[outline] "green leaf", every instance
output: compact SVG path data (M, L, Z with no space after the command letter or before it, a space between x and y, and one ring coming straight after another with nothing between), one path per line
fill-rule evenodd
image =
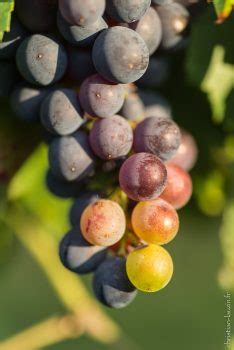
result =
M3 37L5 31L9 31L10 29L11 14L14 9L14 0L3 0L1 1L0 2L0 41L2 41Z
M215 10L217 14L218 18L217 22L220 23L222 23L230 14L232 10L233 4L234 6L234 1L232 0L214 0L214 4Z
M45 181L45 177L48 168L47 157L48 148L44 145L40 145L28 160L23 165L13 178L8 189L8 197L10 201L19 201L22 203L39 218L42 223L52 234L61 236L68 228L68 211L71 204L71 200L60 199L51 194L47 188Z

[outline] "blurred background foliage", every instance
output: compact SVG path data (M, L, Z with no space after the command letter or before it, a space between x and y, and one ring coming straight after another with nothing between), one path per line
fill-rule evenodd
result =
M68 228L68 211L72 201L57 198L48 192L45 182L47 167L47 146L40 143L42 132L39 125L31 126L18 122L11 113L7 101L0 99L0 283L0 340L4 339L52 316L62 316L68 311L84 317L82 310L86 312L87 322L91 327L83 330L94 338L76 338L81 332L73 327L65 327L64 340L53 345L53 336L46 333L48 349L67 350L78 347L83 350L120 349L136 350L154 348L162 349L219 350L224 348L225 330L224 315L226 311L223 293L234 289L234 68L233 15L221 25L214 25L216 15L210 5L191 25L188 48L170 55L172 70L169 80L160 90L170 101L175 120L194 135L199 147L199 160L192 174L194 185L194 197L188 206L180 211L181 227L179 237L168 246L176 266L173 280L165 290L151 295L140 294L134 303L126 309L118 311L104 310L112 318L106 318L94 301L89 296L78 278L61 267L57 255L57 245L60 238ZM21 337L18 345L7 349L7 343L0 343L0 350L27 350ZM88 291L90 288L90 276L83 279ZM124 333L117 342L119 329L117 323ZM31 335L37 335L37 329Z

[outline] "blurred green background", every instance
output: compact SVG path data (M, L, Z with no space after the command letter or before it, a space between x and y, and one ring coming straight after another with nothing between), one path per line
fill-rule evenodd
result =
M172 68L170 78L161 91L171 103L175 120L194 135L199 147L199 160L192 174L194 182L194 197L188 206L180 211L181 225L180 232L175 241L167 246L173 257L175 268L174 278L167 288L155 294L139 294L134 303L124 310L115 311L107 309L103 310L123 329L123 342L119 344L103 345L85 336L49 346L50 350L73 350L77 348L84 350L114 349L129 350L157 349L164 350L218 350L225 349L225 318L226 310L224 292L234 290L234 91L234 67L233 16L220 26L214 25L215 17L213 10L209 7L192 23L189 44L185 51L173 53L170 57ZM66 215L70 202L57 199L47 192L44 181L47 164L45 146L37 147L36 129L17 123L11 115L6 102L0 99L1 113L0 147L4 150L11 140L15 146L10 152L22 152L25 158L36 146L36 149L14 175L10 182L3 180L1 186L0 267L0 340L5 339L53 315L62 315L66 311L42 269L19 238L22 233L15 235L18 223L14 216L8 216L12 203L17 203L28 211L24 221L30 221L30 215L36 216L55 241L61 237L67 227ZM1 172L12 170L12 163L8 156L0 158ZM82 279L89 290L91 276ZM20 127L22 131L20 138L16 131ZM20 145L21 140L25 140L25 146ZM88 316L92 322L92 312Z

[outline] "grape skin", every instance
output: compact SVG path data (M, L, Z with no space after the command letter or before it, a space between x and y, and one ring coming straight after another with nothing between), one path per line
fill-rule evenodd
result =
M44 100L42 104L40 113L42 125L49 131L54 134L63 135L68 135L74 132L84 123L84 119L82 118L83 112L82 112L76 92L70 89L57 89L47 96Z
M126 193L128 197L136 201L146 201L155 199L161 194L165 187L166 183L167 175L166 168L159 158L152 154L146 153L139 153L131 156L124 162L120 170L119 177L120 188Z
M68 269L79 274L85 274L94 271L106 257L107 253L107 249L103 247L98 246L94 246L89 243L84 239L79 230L77 228L68 232L63 238L60 243L59 248L59 253L60 259L63 265Z
M116 20L121 22L122 21L128 23L134 22L140 19L145 13L149 7L151 2L150 0L108 0L106 6L106 10L109 15L110 16Z
M90 144L93 151L97 156L104 160L117 159L127 155L131 149L133 141L133 134L132 130L130 126L126 120L120 116L117 115L112 117L103 119L95 122L91 131L89 137Z
M62 45L61 45L54 40L50 38L43 35L38 34L34 34L23 41L20 45L17 51L16 58L17 65L20 72L23 77L29 82L33 84L46 86L53 83L58 81L64 74L67 67L67 57L66 52Z
M70 23L76 25L82 26L84 27L93 23L97 21L99 17L103 15L105 8L105 0L69 0L63 1L65 0L59 0L59 9L63 17Z
M168 164L175 164L179 166L186 171L190 171L194 166L197 160L198 154L198 149L195 140L191 134L186 131L182 129L181 130L181 143L176 153L167 163Z
M79 86L84 80L95 73L95 69L93 64L92 57L90 52L80 48L74 47L70 47L68 51L68 61L67 78L73 83Z
M21 84L15 88L10 97L10 101L11 107L16 116L20 119L26 122L33 122L38 120L39 118L41 104L49 92L49 90L44 88L37 88L37 87L25 84Z
M96 192L89 191L82 194L76 199L71 207L70 212L70 216L69 214L71 225L74 226L79 226L80 224L80 220L82 213L87 206L92 203L96 202L99 198L99 194Z
M49 170L46 175L45 182L46 185L48 190L55 196L61 198L76 198L81 194L85 187L85 185L86 184L73 181L68 181L59 179L55 176L52 174L51 170Z
M145 72L148 66L149 60L149 54L148 49L144 41L138 33L130 29L119 26L115 26L102 32L95 41L93 48L93 61L97 71L100 74L108 80L118 83L129 83L138 80Z
M102 17L98 18L97 21L87 26L83 27L77 25L71 24L64 19L60 13L58 13L57 21L57 25L60 32L65 39L67 41L73 45L78 46L89 46L93 44L96 38L100 31L107 28L108 26L107 24Z
M138 289L144 292L154 292L158 291L166 286L170 281L172 277L173 273L173 263L172 259L170 255L163 247L155 245L149 245L135 250L130 253L127 258L126 267L128 277L132 284Z
M160 198L153 201L147 202L141 202L136 205L132 213L132 220L131 220L133 229L136 235L144 241L148 243L162 245L167 243L174 239L174 238L178 232L179 226L179 219L176 210L172 206L172 205Z
M101 118L106 118L114 116L121 108L124 102L125 90L121 84L114 84L108 81L98 74L94 74L86 79L82 84L80 88L79 96L80 102L84 110L91 116Z
M160 197L170 203L175 209L179 209L183 207L187 204L191 197L192 193L192 182L191 178L188 173L178 166L173 164L167 164L166 166L168 175L167 180L166 187Z
M169 103L165 97L158 93L146 92L142 90L139 90L139 95L143 102L145 106L145 117L153 117L151 116L160 117L170 118L172 117L171 112L171 108L169 104Z
M163 56L158 56L160 57L151 57L150 60L149 65L145 74L137 81L137 85L140 87L145 88L154 88L163 86L163 85L167 80L169 76L170 70L169 62L167 58Z
M130 121L138 121L143 119L145 115L144 105L142 101L137 93L129 93L126 97L122 108L120 112L120 116L121 115L125 118Z
M34 32L48 32L53 29L56 22L57 0L18 0L15 1L16 5L16 12L18 17L20 21L29 31Z
M121 239L124 234L126 226L126 222L124 213L121 207L116 202L109 200L100 199L94 203L89 205L82 214L80 224L81 231L85 239L92 244L96 245L105 246L110 246L116 243Z
M49 162L51 170L55 177L62 180L73 181L80 181L86 178L90 174L94 167L94 159L89 146L88 142L88 138L86 134L82 131L78 131L70 136L64 136L55 138L51 143L49 147Z
M94 275L93 283L93 287L94 293L99 301L105 305L116 309L125 307L133 301L136 296L137 292L136 290L129 280L126 273L126 262L125 258L121 257L110 257L101 264L96 271Z
M149 53L151 55L155 52L159 45L161 41L162 37L162 28L160 19L156 11L151 7L149 7L144 15L136 22L132 23L128 25L129 28L136 31L143 39L148 47ZM128 26L125 24L123 24L124 27Z
M156 117L149 117L137 125L134 134L134 152L147 152L152 153L156 155L164 161L169 159L175 154L179 147L181 140L180 130L176 123L168 118Z

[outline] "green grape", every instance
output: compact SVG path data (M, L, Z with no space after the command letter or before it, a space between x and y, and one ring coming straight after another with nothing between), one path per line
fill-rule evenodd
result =
M158 291L163 288L168 284L171 279L173 272L173 263L172 259L170 255L163 247L155 245L149 245L135 250L130 253L127 258L126 266L127 272L128 277L132 284L138 289L144 292L154 292Z

